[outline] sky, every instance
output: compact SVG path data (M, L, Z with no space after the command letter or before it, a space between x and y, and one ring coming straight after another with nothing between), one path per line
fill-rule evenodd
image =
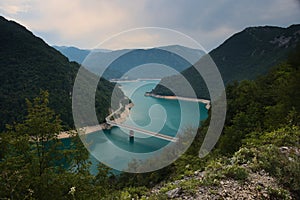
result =
M188 36L203 46L206 51L215 48L236 32L240 31L249 26L261 26L268 25L286 27L292 24L300 23L300 0L217 0L213 1L193 0L131 0L129 1L121 0L49 0L45 1L39 0L0 0L0 14L6 18L20 23L26 27L36 35L44 39L48 44L53 45L75 46L81 48L85 48L89 49L99 47L98 44L121 32L132 29L146 27L161 27L157 32L153 29L144 29L142 34L131 31L119 38L114 37L113 42L104 43L100 48L114 49L131 48L135 45L143 44L147 46L163 45L165 41L171 42L178 41L178 35L177 31ZM165 31L170 29L175 30L168 33Z

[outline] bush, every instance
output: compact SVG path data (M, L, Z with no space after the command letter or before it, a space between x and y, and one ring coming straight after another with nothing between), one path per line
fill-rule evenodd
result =
M251 148L243 147L238 150L240 151L235 152L235 153L231 160L232 164L242 165L243 164L252 164L257 162L257 156L259 153L259 151L255 148Z
M249 165L252 170L264 170L272 176L277 178L279 183L280 183L287 188L292 192L298 197L300 197L300 159L295 153L291 152L287 155L282 154L279 149L279 148L273 145L266 145L251 151L254 153L256 159ZM240 154L243 155L245 154ZM244 156L239 156L242 157Z
M286 126L278 129L274 131L261 133L261 132L251 132L243 142L245 146L256 146L258 147L263 145L272 144L279 147L284 146L298 146L299 148L300 142L300 131L298 126Z
M192 179L184 181L179 184L182 189L186 195L187 194L192 195L196 193L198 189L198 187L200 184L201 183L197 180L195 179Z
M280 188L276 189L272 188L269 188L267 189L270 199L275 200L287 200L291 199L288 191L285 190Z
M248 174L247 170L243 167L235 165L233 165L228 167L224 170L224 172L225 176L229 178L234 178L232 179L238 180L245 181L248 177L249 174Z
M139 199L146 195L147 195L148 191L149 190L145 187L128 187L130 188L125 188L124 191L122 191L121 195L121 199Z

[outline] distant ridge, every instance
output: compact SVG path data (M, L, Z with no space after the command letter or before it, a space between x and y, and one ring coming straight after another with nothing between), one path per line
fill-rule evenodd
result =
M270 69L273 66L285 61L289 52L295 48L300 41L300 25L292 25L286 28L270 26L250 27L240 32L233 35L218 47L210 52L209 54L217 66L221 74L225 84L235 81L238 81L246 79L253 79L260 75L266 74ZM198 98L210 99L205 83L202 78L193 66L181 72L181 74L190 82L194 89ZM180 88L182 84L179 75L167 77L162 79L160 83L152 92L153 94L162 95L173 95L172 91L161 85L165 85L176 91L178 95L185 96L184 92L184 88Z
M84 50L73 47L65 47L53 46L72 61L75 61L79 63L82 63L88 54L91 53L92 58L89 58L89 62L84 65L93 72L98 74L101 73L100 66L106 66L107 60L114 60L106 71L103 75L104 78L109 79L118 79L122 77L125 73L138 66L145 64L152 63L163 64L168 66L178 71L179 72L191 66L190 62L194 63L199 60L201 56L205 54L203 51L182 46L178 45L171 45L165 46L152 48L140 49L124 49L111 51L107 50ZM140 78L162 78L165 74L153 73L139 73L133 74L129 78L133 79ZM153 70L157 70L155 67ZM185 58L180 58L183 56Z

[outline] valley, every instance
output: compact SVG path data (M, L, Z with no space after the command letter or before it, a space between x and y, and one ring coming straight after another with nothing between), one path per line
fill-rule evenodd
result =
M300 24L289 25L285 28L273 26L251 26L233 34L219 45L207 53L201 50L188 47L179 44L159 45L147 48L121 48L112 50L104 48L87 49L68 46L50 45L19 23L0 17L0 155L0 199L186 199L299 199L300 195L300 127L300 89ZM209 69L208 58L218 68L226 88L224 92L216 88L209 88L205 80L210 79L210 83L217 85L218 77L205 70L207 77L201 77L200 71L205 67ZM219 99L226 94L226 118L222 119L222 113L217 116L212 115L221 104ZM220 137L212 127L223 122ZM221 95L213 99L209 92ZM204 144L214 144L212 151ZM204 150L205 156L201 156L200 149Z

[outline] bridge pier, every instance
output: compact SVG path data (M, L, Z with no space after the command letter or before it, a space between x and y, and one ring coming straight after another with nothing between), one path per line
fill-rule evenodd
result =
M134 141L134 132L135 131L131 130L129 132L129 139L130 143L133 143Z
M107 123L111 125L112 126L116 126L130 130L129 133L129 139L132 143L134 140L134 131L135 131L158 138L168 141L173 142L177 142L178 140L178 138L162 134L159 133L146 130L135 127L130 126L125 124L117 123L106 118Z

